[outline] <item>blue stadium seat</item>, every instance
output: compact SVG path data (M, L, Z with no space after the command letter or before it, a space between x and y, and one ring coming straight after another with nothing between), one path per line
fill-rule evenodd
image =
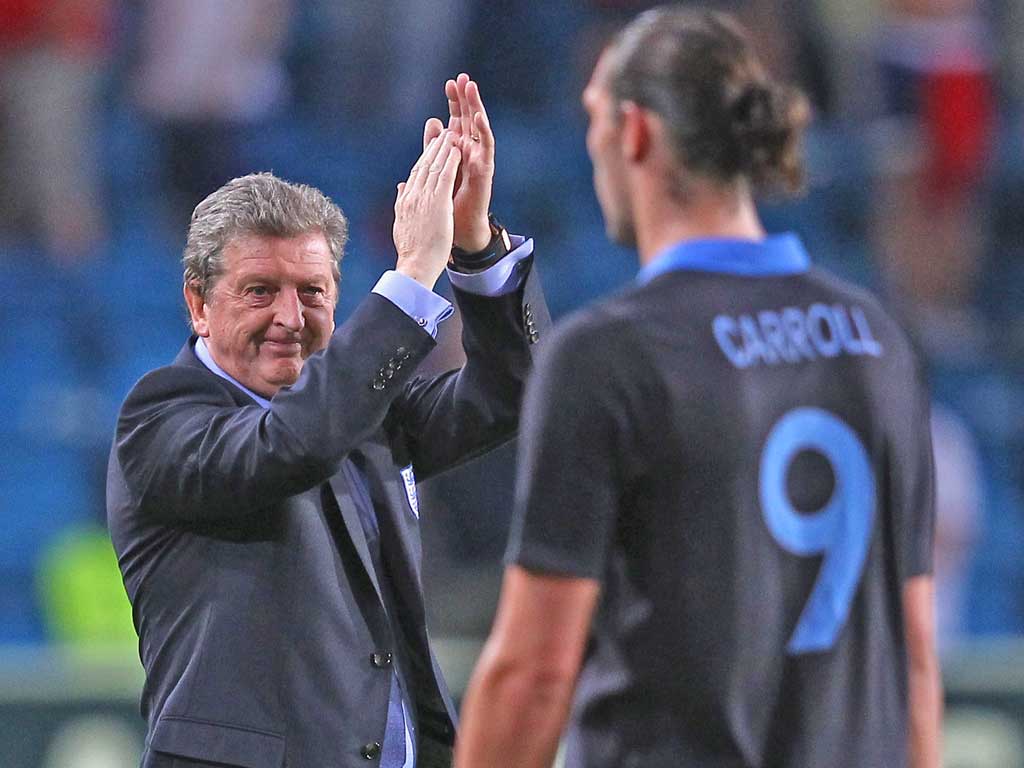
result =
M14 569L33 561L49 539L71 522L98 519L102 511L95 508L99 501L94 474L96 467L83 461L84 455L75 449L52 445L39 445L25 440L16 450L8 450L4 462L4 472L0 482L0 499L4 500L0 512L0 524L6 533L0 540L0 569Z
M46 638L35 586L35 569L30 563L22 567L0 569L0 645L22 645L42 643Z

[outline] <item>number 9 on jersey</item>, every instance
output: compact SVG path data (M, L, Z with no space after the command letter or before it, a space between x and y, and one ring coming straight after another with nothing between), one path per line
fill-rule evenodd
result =
M772 428L761 454L759 472L759 497L763 517L774 539L789 553L803 557L825 555L816 582L787 645L787 652L792 655L829 650L845 624L862 574L871 539L876 505L875 479L870 459L862 442L850 426L836 416L820 408L802 407L787 412ZM803 514L795 508L787 491L787 476L792 462L799 453L808 450L820 453L831 465L834 481L831 497L820 509Z

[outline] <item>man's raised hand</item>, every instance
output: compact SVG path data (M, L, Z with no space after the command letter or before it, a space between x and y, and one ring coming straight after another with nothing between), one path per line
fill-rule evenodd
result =
M454 133L449 130L442 130L427 141L425 149L411 170L407 181L399 184L395 207L395 219L393 237L398 256L395 270L431 289L447 264L453 242L453 198L455 183L462 155ZM425 139L432 126L429 120L425 130Z
M445 88L450 115L448 128L457 138L462 160L454 191L454 246L471 253L483 250L490 243L491 235L488 221L494 169L495 141L477 84L464 72L455 79L446 81ZM425 132L438 130L441 121L431 127L428 120L428 128Z

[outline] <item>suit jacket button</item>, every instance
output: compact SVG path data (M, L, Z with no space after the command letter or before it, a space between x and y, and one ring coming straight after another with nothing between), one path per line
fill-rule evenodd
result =
M382 746L380 742L372 742L364 745L361 751L363 757L368 760L373 760L379 757L381 752Z
M372 388L379 391L385 389L385 382L382 377L377 377L372 383Z
M390 652L376 652L371 655L371 662L374 667L381 669L391 667L394 658Z

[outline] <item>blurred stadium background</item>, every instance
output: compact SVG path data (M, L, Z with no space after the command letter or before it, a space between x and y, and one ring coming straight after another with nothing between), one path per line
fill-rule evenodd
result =
M465 69L480 82L499 144L494 209L512 231L534 236L549 302L556 317L632 279L634 255L607 244L591 187L579 93L602 42L619 23L650 3L621 0L179 0L0 0L0 269L3 389L0 405L0 762L5 768L118 768L135 765L143 731L136 704L141 678L128 607L103 526L105 463L118 404L141 373L171 360L186 338L178 261L191 206L230 177L262 168L321 187L352 219L339 319L343 319L394 259L390 236L394 188L418 154L423 119L444 114L443 79ZM1024 353L1024 4L1022 0L739 0L720 4L741 14L776 71L793 77L811 93L818 118L809 139L810 193L798 202L763 206L769 228L799 230L818 262L880 292L915 334L929 365L935 400L934 425L939 494L937 555L942 649L948 688L947 765L967 768L1024 766ZM510 448L427 484L423 506L432 626L455 689L463 685L491 618L500 578L514 449ZM457 321L448 322L430 365L438 369L457 363Z

